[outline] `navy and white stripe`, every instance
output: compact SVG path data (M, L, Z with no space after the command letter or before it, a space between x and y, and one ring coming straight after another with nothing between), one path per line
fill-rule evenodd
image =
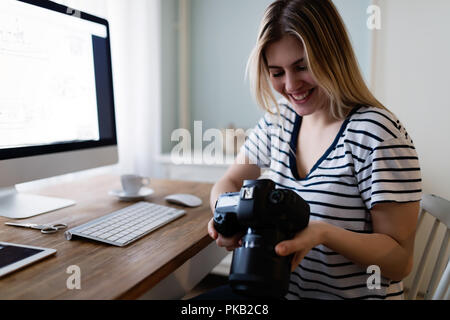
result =
M398 202L421 201L421 177L418 157L412 141L404 127L396 117L388 111L376 108L363 106L354 108L343 124L332 145L317 162L305 179L298 176L295 157L297 140L302 118L295 113L284 98L279 103L280 117L266 113L244 143L243 149L251 162L266 170L264 176L275 181L278 187L294 190L310 204L311 212L311 220L322 220L353 232L372 233L372 223L370 210L375 204L383 202ZM382 277L381 289L368 289L367 282L369 275L365 269L353 263L343 256L322 245L311 250L292 274L287 299L392 299L401 298L403 293L403 284Z

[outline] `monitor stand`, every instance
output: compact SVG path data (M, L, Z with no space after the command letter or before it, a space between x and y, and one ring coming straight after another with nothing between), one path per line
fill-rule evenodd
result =
M67 199L56 198L37 195L20 193L16 189L14 186L9 188L4 188L0 189L0 216L13 219L23 219L67 207L75 204L75 201Z

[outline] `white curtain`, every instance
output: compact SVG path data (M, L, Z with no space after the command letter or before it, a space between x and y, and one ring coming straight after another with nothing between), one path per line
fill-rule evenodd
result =
M163 174L154 158L159 155L161 148L161 130L160 45L160 0L61 0L55 2L108 19L110 27L116 114L116 118L120 160L118 170L122 173L136 173L147 176L161 178Z

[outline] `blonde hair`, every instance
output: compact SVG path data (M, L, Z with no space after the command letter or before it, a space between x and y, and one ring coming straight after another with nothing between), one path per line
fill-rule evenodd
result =
M330 0L279 0L272 3L266 10L260 26L257 43L250 56L247 66L247 72L256 101L265 110L274 115L271 106L275 106L279 114L278 106L271 87L265 51L269 44L279 41L284 35L291 35L302 41L305 51L309 70L319 85L326 93L330 101L330 113L336 119L343 119L351 108L357 105L371 106L386 109L372 94L368 88L362 76L350 41L343 21L336 8Z

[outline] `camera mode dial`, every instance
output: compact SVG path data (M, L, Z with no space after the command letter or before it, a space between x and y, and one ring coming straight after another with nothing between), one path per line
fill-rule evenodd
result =
M269 198L270 203L275 204L279 204L283 202L284 198L284 194L282 191L278 190L274 190L270 193Z

